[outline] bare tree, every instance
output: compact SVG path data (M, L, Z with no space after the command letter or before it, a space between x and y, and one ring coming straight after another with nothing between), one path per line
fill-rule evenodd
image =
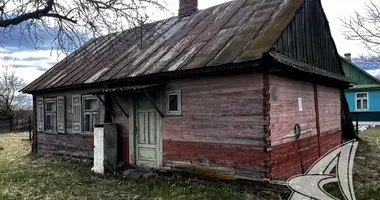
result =
M31 105L29 99L26 95L19 92L22 88L26 86L26 82L21 78L17 76L15 71L16 67L12 62L11 57L4 57L1 61L0 87L0 114L3 115L12 116L16 110L29 110Z
M52 44L61 50L66 51L70 51L82 45L89 37L93 37L119 31L139 25L144 22L150 21L149 14L159 11L165 11L165 0L0 0L0 33L5 37L11 37L12 29L20 27L24 37L31 39L36 44L44 40L39 34L40 31L48 32L53 38Z
M377 54L380 54L380 0L372 0L366 4L366 8L364 13L355 12L355 15L348 18L343 19L342 21L345 28L345 32L344 33L347 39L354 40L362 41L365 46L371 51Z

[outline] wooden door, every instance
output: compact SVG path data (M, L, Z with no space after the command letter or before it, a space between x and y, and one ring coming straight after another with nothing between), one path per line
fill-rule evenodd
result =
M136 164L139 166L155 168L159 167L160 154L159 150L160 138L160 125L161 121L158 114L152 104L145 95L139 95L136 99L135 127L135 151ZM150 93L150 97L152 101L156 102L156 95Z

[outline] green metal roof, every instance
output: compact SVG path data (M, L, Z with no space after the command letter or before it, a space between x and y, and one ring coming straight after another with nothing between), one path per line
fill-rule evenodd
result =
M353 63L349 61L342 57L341 59L342 61L342 65L345 75L349 78L354 81L354 88L362 89L365 88L374 88L374 86L379 87L380 87L380 80L371 75Z

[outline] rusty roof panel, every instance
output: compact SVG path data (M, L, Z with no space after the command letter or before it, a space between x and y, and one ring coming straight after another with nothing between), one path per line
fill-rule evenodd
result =
M74 52L68 56L68 57L57 64L46 72L38 79L31 83L36 83L34 84L29 84L28 87L30 87L29 90L35 90L44 88L45 85L41 85L43 84L51 79L55 74L61 72L59 71L64 71L61 73L66 73L69 69L73 69L74 70L75 63L80 63L86 57L90 57L91 53L89 52L94 52L96 48L96 46L102 43L107 40L103 39L106 37L101 37L90 41L84 48L80 48L78 52ZM56 86L55 84L54 86L50 86L52 87Z
M208 63L208 66L216 66L221 65L227 63L231 63L241 52L239 47L245 46L251 39L252 35L248 33L244 34L235 36L234 35L232 39L230 39L229 43L224 46L215 57L215 58Z
M109 49L103 52L102 56L98 56L99 60L98 62L92 65L91 66L91 71L88 73L79 77L81 79L79 79L74 83L80 83L84 81L90 77L92 75L102 69L105 68L108 70L107 64L116 65L112 61L116 60L120 55L121 52L117 51L115 51L115 44L111 44ZM154 29L148 30L145 34L144 39L135 43L135 46L140 46L141 49L145 49L141 47L142 46L146 46L145 48L150 47L153 42L157 40L157 38L161 37L162 36L156 32L158 32L162 33L168 29L170 27L176 22L175 18L169 19L171 20L160 22L162 23L157 23ZM137 59L144 59L143 55L138 55L134 58ZM69 81L68 85L72 84ZM123 40L125 39L121 38L119 38ZM144 51L142 53L146 52L148 51Z
M174 17L127 30L121 33L116 33L90 40L87 44L67 57L22 90L25 92L29 92L66 86L89 84L95 82L105 82L111 80L130 78L150 74L198 68L209 66L215 66L260 59L264 53L268 51L277 40L280 35L294 17L296 12L305 0L235 0L196 12L192 16L181 18Z
M88 66L95 61L98 60L99 54L103 53L103 48L106 48L109 43L111 42L110 39L107 39L95 46L96 48L92 51L93 53L89 55L84 56L79 60L78 58L78 62L75 62L67 66L65 72L66 70L66 77L59 81L54 85L59 86L66 84L68 83L66 82L75 81L74 77L79 75L83 75L91 70L93 68L89 68ZM114 39L118 37L113 36L113 40Z
M265 23L263 27L261 28L260 32L252 41L242 53L239 57L236 58L234 62L242 62L257 59L262 57L263 52L267 52L271 48L272 44L276 42L277 39L286 27L291 21L294 17L298 9L301 5L299 0L295 0L290 3L288 1L278 0L274 0L264 6L267 7L259 10L269 9L267 13L271 13L269 11L273 7L278 7L278 9L273 10L269 17L268 23Z

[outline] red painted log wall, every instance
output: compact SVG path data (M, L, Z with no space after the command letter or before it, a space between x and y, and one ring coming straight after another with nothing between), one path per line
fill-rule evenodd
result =
M270 89L270 101L271 105L270 114L270 122L271 144L272 150L270 155L269 172L269 179L284 180L293 176L301 173L301 167L298 152L298 148L294 133L294 125L299 124L301 128L300 148L304 167L306 171L319 157L319 152L322 155L341 143L340 100L340 91L336 88L332 88L320 85L317 85L319 119L320 129L319 145L318 146L317 122L315 106L315 101L313 84L307 82L299 81L273 75L269 75ZM302 98L303 109L300 113L298 106L298 98Z
M166 116L163 120L163 148L164 166L169 166L174 163L208 164L212 166L225 167L248 168L263 168L265 159L270 155L264 152L263 129L263 73L255 73L230 76L203 78L173 81L167 85L167 90L181 90L182 94L182 116ZM163 106L165 109L165 101L163 101Z
M272 147L271 157L270 174L270 179L275 180L285 180L295 175L303 173L302 172L300 157L298 153L298 145L296 141L293 141L281 144ZM306 170L319 158L318 154L318 150L317 135L314 136L303 138L299 140L304 169ZM320 139L321 143L321 149L322 155L341 144L341 133L339 130L338 132L327 134L321 135Z
M316 119L313 87L312 83L304 82L278 76L270 75L269 79L270 83L270 121L271 139L272 145L276 145L294 140L294 125L299 124L305 138L317 134L316 125ZM298 106L298 98L302 98L303 107L303 111L299 113Z

